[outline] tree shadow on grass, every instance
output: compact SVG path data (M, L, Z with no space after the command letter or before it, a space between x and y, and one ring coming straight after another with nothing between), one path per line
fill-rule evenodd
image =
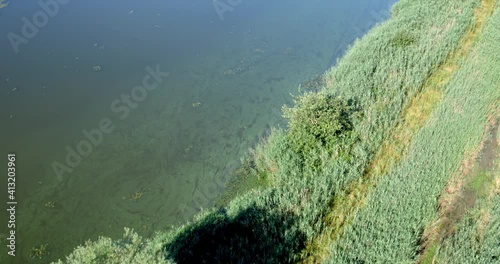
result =
M184 230L173 239L166 247L169 256L179 264L186 263L288 263L292 262L294 254L303 248L306 235L299 230L296 224L296 220L292 214L285 214L274 212L260 208L251 207L243 210L234 217L229 217L224 209L211 213L200 221Z

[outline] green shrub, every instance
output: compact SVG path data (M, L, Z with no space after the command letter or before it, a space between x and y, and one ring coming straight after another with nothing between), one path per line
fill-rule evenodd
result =
M291 149L305 157L319 147L325 149L331 154L335 156L346 155L347 143L353 129L353 119L359 117L359 110L352 99L348 100L330 94L320 93L306 93L295 100L295 105L293 108L283 107L284 117L288 119L289 129L287 136Z

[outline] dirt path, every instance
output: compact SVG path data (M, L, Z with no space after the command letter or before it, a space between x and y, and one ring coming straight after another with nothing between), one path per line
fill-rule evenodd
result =
M468 157L462 164L460 170L448 183L439 201L438 218L428 225L425 230L421 240L422 250L417 263L434 263L434 257L439 244L446 238L452 235L455 229L457 223L461 221L468 211L476 205L476 201L482 198L488 197L494 186L496 168L496 164L499 159L500 151L497 138L499 126L499 120L492 115L489 123L485 130L483 139L477 150Z

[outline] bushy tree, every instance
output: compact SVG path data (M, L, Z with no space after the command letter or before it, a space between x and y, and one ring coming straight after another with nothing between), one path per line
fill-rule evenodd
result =
M342 154L341 144L345 148L353 130L353 122L359 115L359 110L356 106L355 101L351 99L347 100L332 94L320 93L307 93L295 99L295 105L293 108L283 107L284 117L288 119L289 128L288 139L291 148L297 153L302 154L305 158L312 152L318 150L318 148L326 149L331 154L338 156Z

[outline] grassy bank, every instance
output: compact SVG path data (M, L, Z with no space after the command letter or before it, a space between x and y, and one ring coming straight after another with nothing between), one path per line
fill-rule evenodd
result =
M464 178L458 188L453 188L460 198L447 202L452 206L442 206L440 210L449 207L461 209L464 204L471 208L458 218L453 214L439 214L437 222L446 222L448 226L439 228L433 232L436 239L432 240L432 250L425 255L421 263L493 263L500 262L500 148L500 131L498 127L500 120L500 104L497 99L486 135L477 158L467 164L469 176ZM496 89L500 91L500 74L498 74L499 66L494 63L500 59L494 48L500 39L497 34L500 29L500 11L497 7L496 12L478 43L477 56L471 58L466 62L469 73L473 69L482 72L489 68L497 73L489 72L489 78L496 81ZM473 200L469 197L470 193L474 194ZM453 222L445 221L452 217Z
M443 63L428 77L422 89L417 92L400 116L397 125L391 131L389 136L385 139L361 180L349 185L343 195L336 196L324 221L329 225L309 246L305 251L308 256L305 262L317 262L322 261L329 256L328 248L343 232L345 227L351 224L356 211L365 204L366 198L377 184L380 177L384 175L406 156L406 151L412 139L413 134L423 126L431 113L441 101L444 87L450 80L454 72L460 65L460 60L469 53L471 45L483 27L484 19L491 12L492 8L490 1L483 1L474 11L474 20L467 32L460 40L459 44Z
M391 263L410 262L416 258L422 229L435 213L436 197L465 151L475 144L493 99L498 97L490 76L484 71L480 86L473 86L475 68L451 67L450 57L460 66L466 63L460 59L471 54L461 52L467 36L479 21L476 12L483 2L479 0L444 1L430 0L402 0L393 7L391 18L375 28L362 39L357 41L338 64L321 77L319 92L297 96L294 107L285 107L283 112L289 122L286 130L276 129L253 150L241 170L250 181L265 183L232 200L225 206L204 211L191 223L145 240L128 231L122 240L114 241L104 238L78 248L66 259L68 263L108 262L113 263L131 262L198 263L208 262L233 263L286 263L304 260L313 262L326 261L345 263L361 261L371 262L384 261Z
M407 263L416 261L421 250L422 235L426 225L436 217L437 201L448 181L457 170L462 160L473 152L481 142L484 128L488 123L488 115L499 115L492 111L500 98L498 56L493 50L496 42L493 36L499 32L496 24L498 9L492 20L487 22L486 32L480 35L479 43L472 41L474 46L468 55L460 61L460 65L445 88L441 102L424 126L415 136L407 156L399 165L381 179L375 191L368 197L364 207L357 212L353 222L331 248L331 263L343 263L356 261L396 263ZM495 1L488 1L487 4L495 8Z

